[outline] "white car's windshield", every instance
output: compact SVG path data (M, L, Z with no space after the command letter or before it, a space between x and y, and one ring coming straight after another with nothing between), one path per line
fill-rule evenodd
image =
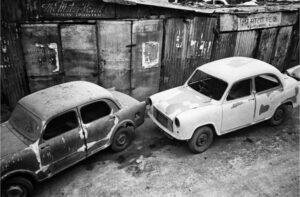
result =
M209 75L204 72L200 70L197 70L190 79L187 84L190 87L202 94L211 98L215 100L220 100L222 97L228 85L227 84L227 83L219 79Z
M35 140L37 138L37 134L40 127L40 122L38 118L37 118L31 113L19 104L15 107L15 108L9 120L10 125L17 131L25 137L31 140Z

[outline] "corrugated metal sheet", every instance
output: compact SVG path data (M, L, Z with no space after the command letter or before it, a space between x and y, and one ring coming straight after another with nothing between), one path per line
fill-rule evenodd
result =
M73 25L61 25L60 28L62 47L63 67L65 76L72 77L80 79L83 77L87 79L97 83L98 79L98 73L99 75L98 66L97 48L96 25L83 25L75 24Z
M176 18L171 18L166 21L165 26L165 39L164 50L163 71L161 82L161 89L168 89L172 87L182 85L183 83L184 63L186 56L188 42L189 30L189 22L182 19Z
M143 100L147 97L159 91L159 87L160 73L162 48L163 26L162 20L140 20L138 21L133 21L132 32L132 45L134 46L132 50L132 58L131 89L132 87L131 95L139 100Z
M98 31L98 43L99 47L100 69L100 84L107 88L115 87L119 91L129 94L131 85L130 86L130 81L131 45L131 21L97 21Z
M271 28L269 29L265 29L261 30L260 35L257 51L256 56L256 58L269 63L271 62L272 53L274 48L274 45L275 43L278 30L278 28Z
M275 47L273 52L274 54L271 61L271 64L278 68L279 70L283 71L284 64L286 59L286 55L289 47L290 46L292 31L293 27L291 26L287 26L289 27L283 27L279 29L278 35L276 41Z
M211 61L220 59L233 56L235 51L236 41L237 32L232 32L230 33L225 33L219 34L217 35L214 43L212 52L211 57Z

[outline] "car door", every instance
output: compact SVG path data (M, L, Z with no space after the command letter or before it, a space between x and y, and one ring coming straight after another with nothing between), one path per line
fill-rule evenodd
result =
M243 127L252 123L254 119L255 101L254 95L252 93L252 79L246 79L235 83L230 89L228 94L223 103L222 108L222 124L221 129L223 134L233 130Z
M277 77L271 74L264 74L255 77L255 91L256 105L255 120L256 122L264 120L269 118L272 116L275 109L279 103L281 95L281 93L283 90L282 85Z
M39 146L40 153L41 159L41 165L45 166L49 165L52 173L54 174L75 163L85 158L86 156L86 147L83 134L82 128L80 127L76 109L74 109L67 112L65 112L54 117L47 122L42 133Z
M111 131L113 127L116 123L115 121L117 120L114 114L119 108L111 101L107 99L103 99L98 101L97 101L81 106L79 109L83 128L86 134L86 140L88 156L89 155L93 154L107 146L110 139Z

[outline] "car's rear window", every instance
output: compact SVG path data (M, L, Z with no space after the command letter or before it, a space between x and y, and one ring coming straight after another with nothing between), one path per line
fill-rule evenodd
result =
M21 134L25 137L31 140L36 140L38 136L38 132L40 129L40 120L31 113L26 109L19 104L15 107L15 108L9 120L10 125Z
M188 86L189 86L200 93L211 98L215 100L220 100L222 97L228 85L227 84L227 83L217 78L207 74L204 72L200 70L197 70L193 75L188 82Z

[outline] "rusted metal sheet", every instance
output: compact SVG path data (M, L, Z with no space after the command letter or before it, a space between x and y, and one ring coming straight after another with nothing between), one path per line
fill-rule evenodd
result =
M266 28L282 26L294 25L296 23L297 19L297 14L296 12L290 13L274 12L276 13L261 13L242 15L224 14L220 15L220 32L227 31L237 31L248 30Z
M62 52L64 71L65 76L73 76L88 77L93 81L97 81L99 72L98 69L97 45L96 36L96 25L78 25L60 25L62 48Z
M26 75L24 67L24 62L21 43L20 31L19 26L14 23L7 23L1 20L1 67L0 65L1 73L1 93L6 99L10 107L14 107L18 100L24 96L29 93L28 86L26 82Z
M179 18L171 18L166 20L165 27L165 34L164 55L161 79L161 90L168 89L173 87L178 86L183 84L184 63L186 57L188 41L189 31L189 21L185 21Z
M29 25L22 25L22 36L23 50L26 64L27 76L50 76L59 74L62 72L60 58L61 60L61 53L59 37L57 24L33 24Z
M277 33L278 32L278 28L271 28L269 29L265 29L261 30L260 35L259 41L256 54L256 58L266 62L270 63L275 42Z
M257 31L242 31L244 32L239 32L237 33L235 50L234 52L234 56L240 56L249 57L253 57L254 55L254 51L256 47L258 35Z
M53 0L40 0L40 17L43 18L90 18L94 17L109 18L113 18L115 15L115 8L113 4L105 4L100 0L59 0L61 1Z
M28 81L30 90L30 92L35 92L39 90L43 89L56 85L60 84L64 82L63 77L61 75L58 75L54 76L45 77L43 76L41 77L37 77L31 76L33 77L28 77Z
M211 61L220 59L233 56L235 51L236 42L237 32L232 32L230 33L222 33L217 35L215 39L211 56Z
M216 18L202 17L195 17L191 22L190 26L188 46L187 47L187 54L186 58L188 61L186 63L184 75L184 80L186 80L195 69L196 68L210 61L213 44L215 35L213 31L216 26L217 20Z
M100 67L100 84L104 87L109 88L114 87L118 90L125 93L130 94L130 70L131 32L131 21L98 21L97 25L98 27L98 43L99 47Z
M292 31L293 27L291 26L287 26L289 27L283 27L279 29L278 35L277 37L272 59L271 64L278 68L281 71L283 71L283 67L286 59L286 55L289 47L290 46Z
M163 25L162 20L141 20L137 21L133 21L132 32L132 44L135 45L132 50L132 62L131 85L132 90L131 93L136 99L143 100L148 96L152 95L154 93L158 92L159 88L160 71L161 63L162 40L163 32Z

